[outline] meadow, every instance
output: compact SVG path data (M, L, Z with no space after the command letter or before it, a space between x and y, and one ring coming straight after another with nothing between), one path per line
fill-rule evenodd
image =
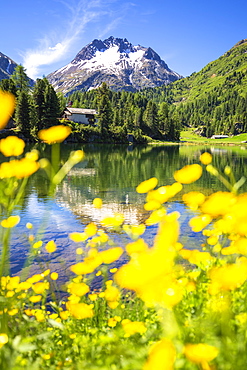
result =
M137 185L137 193L146 195L144 207L149 216L140 224L127 224L122 214L103 218L99 224L89 223L82 232L74 232L70 234L71 241L76 244L77 262L69 267L73 277L61 288L57 283L59 276L47 266L40 274L28 275L28 267L42 249L50 256L58 247L53 239L44 244L41 231L34 230L31 220L26 225L30 250L25 274L10 276L9 259L11 247L11 236L20 220L18 209L24 194L28 179L38 171L44 171L50 183L49 193L52 197L57 187L75 165L84 159L84 151L78 150L70 153L67 161L61 163L59 145L70 133L70 129L63 124L39 131L39 139L51 147L51 160L41 158L37 149L26 153L24 141L12 135L0 141L0 150L6 159L0 166L0 192L1 214L0 232L1 248L0 273L0 368L5 370L34 369L151 370L170 370L174 369L193 370L239 370L246 369L247 275L247 194L240 192L246 178L235 179L229 162L222 173L212 165L212 154L205 152L193 163L175 171L173 185L159 184L154 176ZM193 232L203 233L206 241L196 249L185 248L179 241L179 212L167 212L166 203L183 190L183 203L197 214L188 221ZM221 181L227 190L205 195L199 191L190 191L190 185L202 176L204 170ZM4 128L14 108L12 97L7 93L0 93L0 129ZM112 245L110 233L113 229L125 233L133 240L123 247ZM148 225L158 225L158 230L152 245L148 245L142 237ZM125 254L128 262L112 269L112 263L116 263ZM102 208L102 199L96 197L92 202L95 208ZM101 278L101 286L95 290L92 284L95 278ZM62 299L57 298L62 288L63 292Z

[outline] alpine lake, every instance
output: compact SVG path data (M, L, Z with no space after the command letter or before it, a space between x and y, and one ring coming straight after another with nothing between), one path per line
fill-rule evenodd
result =
M59 273L59 281L64 282L71 275L69 267L84 256L76 255L76 249L84 244L70 241L69 234L73 232L82 232L87 224L94 222L100 227L100 220L107 216L111 216L118 212L124 214L126 224L136 225L144 222L150 213L144 210L145 194L136 193L135 188L141 182L152 177L157 177L159 186L173 184L173 172L188 164L199 163L199 156L205 151L209 151L213 156L213 165L223 172L226 165L230 165L237 181L243 176L247 178L247 147L241 146L234 146L172 145L152 145L142 146L94 144L79 145L61 144L61 159L65 161L68 157L71 150L82 149L85 153L85 159L73 168L62 183L57 188L55 198L48 198L47 193L47 182L41 170L30 178L25 197L22 203L14 213L20 215L21 221L12 232L11 247L11 272L14 276L26 270L25 262L29 254L30 243L27 238L31 234L36 235L43 229L42 239L43 243L42 252L47 241L54 240L58 249L52 254L41 252L28 269L28 273L36 273L47 268ZM217 179L204 170L202 177L194 183L189 185L184 185L183 190L170 202L166 203L167 213L177 210L180 214L180 236L179 241L187 248L200 248L203 238L202 234L192 232L188 224L189 219L197 213L187 209L181 200L182 194L189 191L200 191L207 195L219 190L227 190ZM111 241L110 245L123 246L132 240L123 232L112 232L109 233ZM151 247L157 230L157 225L147 226L143 237ZM101 209L94 208L92 202L95 197L101 197L103 204ZM50 147L41 148L41 153L45 148L45 156L50 157ZM33 224L33 230L26 229L27 221ZM247 182L241 187L240 192L247 191ZM125 257L119 262L124 263ZM109 243L104 247L109 249Z

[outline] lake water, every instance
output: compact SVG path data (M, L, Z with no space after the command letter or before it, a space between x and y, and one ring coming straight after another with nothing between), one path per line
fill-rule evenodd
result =
M87 144L75 146L61 145L61 153L64 160L68 157L70 150L83 149L85 153L85 160L73 168L62 184L58 186L55 199L47 198L47 184L44 177L41 173L36 174L30 181L25 199L19 210L21 221L14 231L11 244L11 269L13 274L17 274L22 269L28 253L28 231L25 227L27 222L32 222L34 226L32 233L36 234L45 220L46 227L43 241L55 240L58 250L50 256L46 253L40 255L41 262L32 261L31 272L37 272L43 259L49 258L49 267L54 271L58 271L63 281L69 272L69 266L75 262L77 245L69 239L68 234L72 232L82 232L87 224L92 221L98 224L103 217L112 215L119 212L124 214L126 223L138 224L144 221L148 214L143 208L145 195L135 193L135 188L140 182L154 176L159 180L158 186L167 185L174 183L173 175L174 171L188 164L199 163L199 155L206 150L213 154L214 162L218 169L223 170L226 165L230 165L235 173L238 180L241 176L247 176L247 152L246 147L212 147L183 145L159 146L133 146L117 145L112 146ZM187 222L193 213L185 208L181 201L181 194L172 202L167 204L168 212L175 210L180 212L181 231L180 240L186 247L193 248L198 247L201 243L201 235L191 232ZM197 190L209 194L215 190L224 189L218 180L205 172L199 180L192 184L184 187L184 191ZM149 226L143 236L151 247L156 230L156 226ZM128 237L123 234L117 234L111 233L112 238L117 245L122 245L129 241ZM96 209L92 206L92 202L95 197L100 197L103 201L103 209ZM50 156L48 147L46 155ZM246 186L240 190L246 191Z

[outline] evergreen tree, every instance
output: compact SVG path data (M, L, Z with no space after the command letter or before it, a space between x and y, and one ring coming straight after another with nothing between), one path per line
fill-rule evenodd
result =
M18 99L16 107L15 118L18 127L26 138L30 136L30 128L31 130L30 121L30 105L28 93L25 91L20 91L19 96L18 94Z
M110 98L111 93L106 83L103 82L100 88L97 89L97 101L98 119L98 123L100 130L101 134L102 133L108 130L110 125L112 124L112 108Z
M23 91L28 92L30 89L30 80L26 73L26 69L21 65L17 65L13 73L10 78L14 83L16 87L18 93L22 92Z
M147 103L147 105L146 110L145 110L143 118L144 123L151 128L158 128L158 112L156 103L151 100Z
M15 84L13 80L11 79L2 79L4 80L0 80L0 90L7 91L11 93L16 96L17 96L17 89Z

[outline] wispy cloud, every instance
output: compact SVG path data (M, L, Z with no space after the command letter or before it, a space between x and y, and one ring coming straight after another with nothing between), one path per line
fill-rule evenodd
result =
M23 55L23 64L26 69L28 76L35 79L40 76L42 67L47 66L65 59L74 43L82 36L85 31L87 25L92 22L102 22L101 29L98 37L102 37L107 33L116 28L123 18L125 13L126 6L133 5L135 4L129 2L118 4L118 0L76 0L68 2L65 0L53 0L60 3L67 10L66 15L68 22L61 32L52 30L40 40L39 40L36 48L27 50ZM115 9L113 11L113 5L115 5Z

